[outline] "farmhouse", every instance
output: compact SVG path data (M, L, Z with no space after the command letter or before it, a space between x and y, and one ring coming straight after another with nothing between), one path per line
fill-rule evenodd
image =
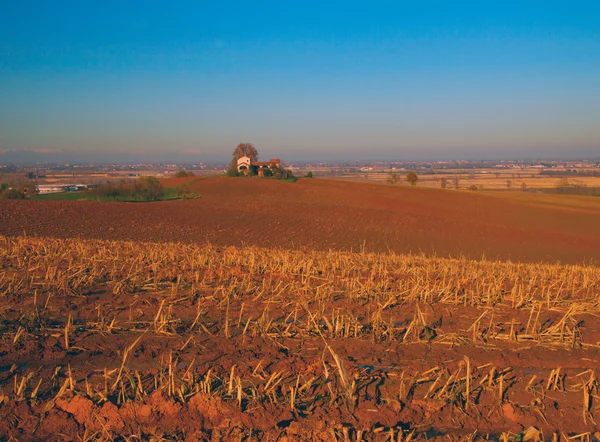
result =
M249 173L256 174L261 177L265 175L265 170L271 171L276 168L281 168L281 163L280 159L273 158L266 162L252 161L248 156L244 156L238 159L237 164L238 172L248 175Z

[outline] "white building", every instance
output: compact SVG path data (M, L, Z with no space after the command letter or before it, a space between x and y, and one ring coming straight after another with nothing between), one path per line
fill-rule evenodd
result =
M243 156L237 160L237 167L239 172L242 172L247 173L250 169L251 163L251 159L247 156Z

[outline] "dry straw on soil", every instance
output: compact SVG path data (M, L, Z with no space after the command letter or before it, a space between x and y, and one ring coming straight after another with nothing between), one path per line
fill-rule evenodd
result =
M423 438L529 440L590 437L596 426L598 383L595 369L558 358L546 361L535 359L541 350L561 355L595 353L599 347L585 321L599 312L600 274L597 267L445 259L412 255L293 251L172 244L20 238L0 238L0 326L1 332L0 417L5 417L0 432L8 437L39 438L54 431L77 432L83 440L112 439L116 437L266 440L275 437L333 440L415 440ZM531 350L529 362L498 355Z

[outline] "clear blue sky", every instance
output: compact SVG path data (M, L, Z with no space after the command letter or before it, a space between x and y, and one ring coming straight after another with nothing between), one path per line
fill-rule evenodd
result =
M0 161L17 158L93 160L227 160L238 142L254 142L262 157L275 156L288 159L479 158L600 156L600 4L596 1L529 1L285 2L255 2L54 1L0 0Z

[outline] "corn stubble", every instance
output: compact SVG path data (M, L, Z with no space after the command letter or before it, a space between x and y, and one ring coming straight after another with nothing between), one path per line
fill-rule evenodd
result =
M586 338L586 324L597 317L600 291L600 271L594 266L479 261L409 255L271 250L252 247L228 248L195 245L0 237L0 321L4 370L0 374L0 406L23 403L50 413L63 398L85 397L95 405L145 403L157 394L183 406L201 397L250 415L283 410L296 421L327 420L329 426L318 430L325 440L421 440L439 437L448 440L592 440L597 417L599 384L592 359L585 367L567 360L552 366L533 359L517 367L509 366L516 358L484 358L500 350L527 357L527 351L595 353L599 343ZM266 440L286 427L254 428L245 425L236 429L241 440ZM87 440L110 439L125 435L101 422L85 428ZM561 426L557 412L568 413L576 407L577 432ZM207 428L211 439L235 434ZM156 440L182 437L157 430ZM150 437L141 430L136 437Z

